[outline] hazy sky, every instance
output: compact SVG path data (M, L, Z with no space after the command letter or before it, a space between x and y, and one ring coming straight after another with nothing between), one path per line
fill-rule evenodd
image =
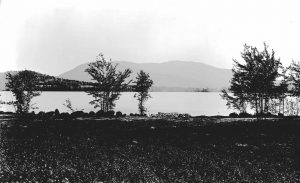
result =
M84 0L80 1L72 0L68 1L58 0L2 0L0 7L0 72L9 70L30 69L44 73L56 75L73 68L82 63L93 61L96 55L100 52L104 53L105 57L120 61L145 62L163 62L171 60L196 61L224 68L232 68L232 58L239 59L244 43L261 47L264 41L271 46L286 66L293 60L300 60L300 0L281 0L256 0L208 0L204 1L196 0L123 0L92 1Z

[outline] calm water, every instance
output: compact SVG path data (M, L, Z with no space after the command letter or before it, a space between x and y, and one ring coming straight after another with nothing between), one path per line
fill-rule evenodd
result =
M192 115L227 115L234 110L227 108L226 103L220 96L220 93L216 92L154 92L150 94L153 97L149 99L146 103L146 107L148 108L149 114L155 114L159 112L169 112L188 113ZM39 96L34 98L32 102L39 109L35 109L36 112L41 111L52 111L57 109L61 112L69 112L67 108L63 105L68 98L71 100L73 108L77 110L82 110L86 112L93 111L98 111L93 106L88 103L92 100L92 97L88 95L84 92L44 92ZM124 92L116 103L115 111L120 111L127 114L132 113L138 113L137 104L137 100L133 97L135 93L129 92ZM13 99L11 92L0 92L2 101L9 101ZM2 105L0 110L5 111L14 111L14 108L12 106Z

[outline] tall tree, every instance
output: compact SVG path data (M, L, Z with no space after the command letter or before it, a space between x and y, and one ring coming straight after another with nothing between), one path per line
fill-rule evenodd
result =
M6 86L7 89L12 92L13 96L15 97L15 101L9 102L9 104L13 104L16 109L16 112L19 114L29 113L27 112L32 108L31 101L33 97L39 96L41 92L39 91L38 90L39 79L35 72L25 70L19 72L15 74L9 73L7 73L6 77L7 81Z
M149 90L153 84L153 80L151 80L149 74L144 72L142 69L138 74L134 83L135 83L134 88L135 92L138 92L133 96L137 98L138 102L138 107L140 115L144 115L147 110L145 106L145 102L147 101L149 97L151 97L149 93Z
M300 97L300 62L298 62L292 61L292 63L288 68L290 72L289 71L290 80L292 83L293 88L292 89L292 95L298 97Z
M291 65L288 67L289 75L289 80L292 84L292 88L290 92L292 96L296 97L297 106L298 106L299 106L300 92L300 62L292 61ZM298 107L297 108L297 116L299 112Z
M115 106L115 101L119 99L121 93L120 92L126 90L131 81L131 80L126 82L126 80L130 75L132 71L130 69L126 69L123 72L117 71L117 64L114 64L110 61L112 60L108 61L104 58L103 54L99 54L96 58L96 61L89 64L89 67L85 71L90 74L92 78L96 83L95 90L91 91L85 91L90 95L92 95L95 99L90 102L95 108L100 107L100 109L106 112L113 109Z
M264 48L261 52L255 47L249 46L245 44L244 49L241 55L245 63L241 63L234 59L234 65L232 70L233 74L233 77L230 82L229 92L233 95L228 94L224 89L222 92L222 97L226 99L229 106L234 107L238 109L242 107L245 103L250 104L254 109L255 107L256 114L260 113L264 113L268 112L268 103L270 99L275 97L282 93L285 86L284 84L276 85L275 81L281 76L280 69L282 68L281 64L280 59L276 58L274 50L273 49L270 53L266 44L264 44Z

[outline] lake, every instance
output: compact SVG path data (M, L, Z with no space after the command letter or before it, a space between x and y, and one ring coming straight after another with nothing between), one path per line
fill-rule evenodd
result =
M193 115L205 115L209 116L214 115L227 115L233 111L233 109L228 109L226 105L226 101L221 98L219 92L151 92L152 97L146 102L146 106L148 109L148 114L156 114L159 112L170 112L187 113ZM71 102L74 109L78 110L82 110L86 112L93 111L97 111L100 109L96 109L89 103L92 99L92 96L87 95L85 92L44 92L39 96L34 98L32 102L37 109L35 109L36 112L41 111L53 111L57 109L61 112L70 112L64 105L69 98ZM133 97L135 93L131 92L124 92L116 103L115 111L120 111L127 114L132 113L138 113L137 103L137 99ZM10 101L14 98L11 93L7 91L0 92L2 101ZM5 111L14 111L14 106L2 105L0 110Z

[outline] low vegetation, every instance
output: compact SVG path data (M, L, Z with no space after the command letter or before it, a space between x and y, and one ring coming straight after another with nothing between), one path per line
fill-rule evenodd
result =
M139 121L138 119L129 121L110 119L96 120L60 120L32 121L25 124L21 123L9 124L1 127L0 156L0 181L5 182L121 182L264 182L298 182L296 171L299 167L295 167L297 160L295 156L299 134L299 122L288 120L283 121L245 122L241 121L215 124L203 122L191 123L180 121L179 122L153 119Z

